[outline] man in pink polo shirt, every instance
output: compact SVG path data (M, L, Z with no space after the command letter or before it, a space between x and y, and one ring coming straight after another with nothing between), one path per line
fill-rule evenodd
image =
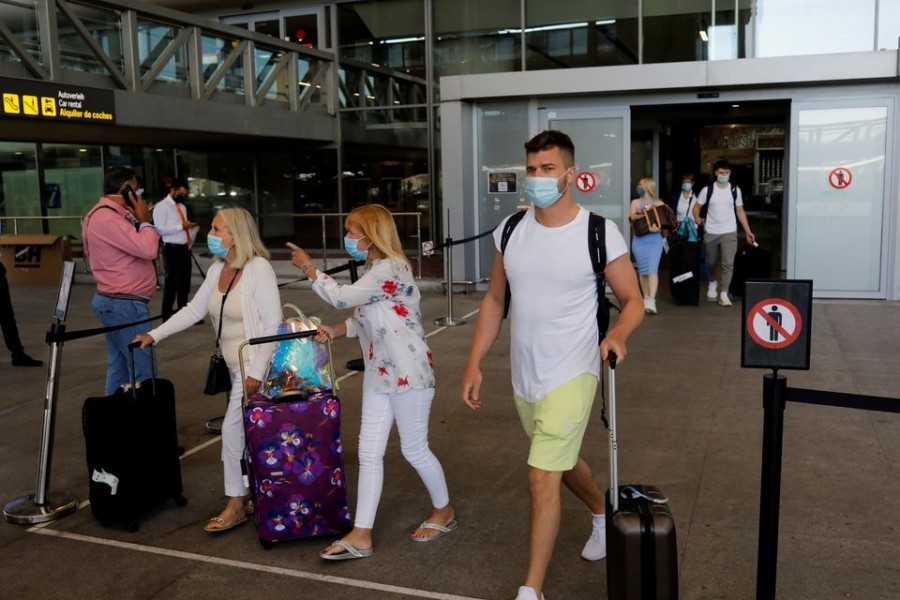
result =
M130 362L128 345L139 333L145 333L151 329L148 303L156 290L156 272L152 261L157 257L160 236L153 226L151 214L144 200L133 191L138 188L134 172L131 168L117 166L109 169L104 176L104 195L84 218L82 228L85 253L89 260L98 291L92 301L92 308L104 327L108 327L148 320L146 322L106 334L108 350L108 366L105 393L110 396L117 388L130 382ZM139 382L150 378L153 373L149 350L135 351L135 380Z

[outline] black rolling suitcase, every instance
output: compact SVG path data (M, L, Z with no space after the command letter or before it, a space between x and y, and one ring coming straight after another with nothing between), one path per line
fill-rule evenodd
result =
M657 487L644 485L618 485L615 378L615 355L610 354L609 375L609 418L611 486L606 495L607 587L608 598L612 600L678 600L677 550L675 524L666 498Z
M733 296L743 297L744 293L744 282L748 279L768 279L772 276L771 253L757 245L745 244L739 248L735 256L733 275L729 288L729 293Z
M673 244L670 253L670 290L673 301L677 304L698 306L699 302L700 282L700 263L701 243L680 241Z
M91 510L95 518L105 527L118 524L133 532L138 530L141 517L149 510L172 498L178 506L185 506L187 501L182 494L183 489L177 439L174 386L170 380L155 378L144 381L138 388L134 383L134 348L130 346L132 389L128 391L120 388L111 396L88 398L83 405L82 422L85 441Z

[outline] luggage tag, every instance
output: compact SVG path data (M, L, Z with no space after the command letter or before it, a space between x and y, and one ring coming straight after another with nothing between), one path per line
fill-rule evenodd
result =
M643 493L633 486L624 486L620 491L621 496L626 499L632 499L639 497L655 504L664 504L668 503L668 498L653 498Z

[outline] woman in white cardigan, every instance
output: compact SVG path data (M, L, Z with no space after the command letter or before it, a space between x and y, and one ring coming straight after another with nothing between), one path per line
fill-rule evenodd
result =
M190 302L161 326L135 338L145 348L188 328L209 314L217 333L222 322L220 344L231 375L232 387L226 412L222 425L222 454L225 490L228 501L225 508L205 525L206 532L219 533L246 522L248 513L252 511L252 504L244 504L250 490L244 485L240 464L244 452L245 440L241 409L243 390L252 395L265 377L274 344L263 344L245 347L246 380L241 381L238 351L240 344L251 338L276 334L281 318L281 306L276 277L252 216L243 208L223 208L215 215L207 240L209 249L217 259L208 272L204 282Z

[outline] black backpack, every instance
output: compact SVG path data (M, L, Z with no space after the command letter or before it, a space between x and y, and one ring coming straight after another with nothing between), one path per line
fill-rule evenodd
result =
M599 335L598 345L604 339L609 325L611 308L620 309L606 297L605 267L606 263L605 227L605 218L592 212L589 214L588 237L588 247L596 279L598 298L597 320ZM511 215L505 224L501 235L500 248L501 254L505 253L506 247L514 229L525 216L527 208ZM504 319L508 315L511 299L511 292L508 280L507 280L505 292L504 309Z
M711 198L715 183L713 180L706 188L707 191L705 204L700 207L700 218L705 219L708 213ZM732 183L731 186L731 193L733 200L734 209L736 210L737 190L737 186Z

